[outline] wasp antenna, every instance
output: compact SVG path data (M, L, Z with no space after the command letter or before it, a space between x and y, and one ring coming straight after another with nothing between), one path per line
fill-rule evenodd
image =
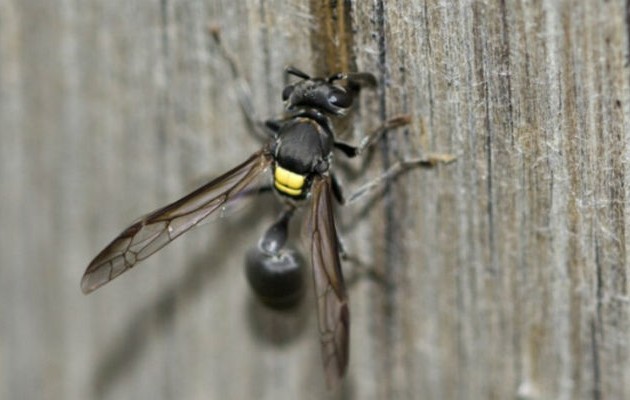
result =
M311 79L309 75L295 67L291 66L287 66L285 69L285 72L292 75L299 77L306 80Z
M367 72L356 72L354 73L348 73L345 77L351 85L356 86L360 88L365 87L373 88L377 86L377 81L376 77L372 74Z
M347 74L343 73L338 73L331 75L327 80L328 83L332 83L335 81L340 80L347 79Z

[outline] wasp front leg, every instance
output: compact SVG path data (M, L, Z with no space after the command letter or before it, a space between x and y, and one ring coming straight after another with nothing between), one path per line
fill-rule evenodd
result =
M245 78L244 78L236 58L223 42L221 38L220 28L216 26L209 26L208 32L224 60L228 63L234 84L235 89L238 102L245 119L250 132L259 140L264 141L274 137L275 133L267 129L266 125L258 115L252 101L253 95L249 84Z

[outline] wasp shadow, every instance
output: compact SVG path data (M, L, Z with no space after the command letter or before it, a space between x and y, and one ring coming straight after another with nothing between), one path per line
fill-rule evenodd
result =
M271 308L263 303L251 293L246 304L247 319L249 328L255 339L264 344L270 344L277 347L283 347L288 345L295 341L305 329L308 324L309 318L315 312L309 312L309 307L315 307L314 302L310 301L310 297L308 293L296 304L287 309L279 309Z

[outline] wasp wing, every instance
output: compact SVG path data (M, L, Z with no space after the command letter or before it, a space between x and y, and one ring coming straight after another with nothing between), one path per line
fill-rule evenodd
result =
M254 179L270 165L272 158L267 149L264 148L236 167L180 199L141 218L126 229L96 256L88 266L81 280L82 291L87 294L110 281L157 251L216 211L222 209L229 202L253 189Z
M349 335L350 327L348 301L342 274L339 252L339 245L334 221L332 189L329 177L315 178L312 187L312 205L309 223L311 231L311 257L316 295L320 338L326 379L329 387L333 387L343 376L347 367L349 354Z

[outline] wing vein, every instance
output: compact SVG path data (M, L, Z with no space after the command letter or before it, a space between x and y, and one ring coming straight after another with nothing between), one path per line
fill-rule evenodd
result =
M311 258L318 310L318 323L320 336L322 357L328 386L333 387L341 380L347 368L349 353L349 312L339 256L338 241L334 220L330 178L326 176L318 178L313 182L312 191L313 202L309 222L311 230Z
M84 293L89 293L130 269L137 263L147 258L199 223L217 210L221 209L244 193L248 195L255 193L247 191L258 176L270 165L272 158L269 150L265 147L234 168L182 198L141 218L126 229L98 254L88 266L81 280L81 286Z

